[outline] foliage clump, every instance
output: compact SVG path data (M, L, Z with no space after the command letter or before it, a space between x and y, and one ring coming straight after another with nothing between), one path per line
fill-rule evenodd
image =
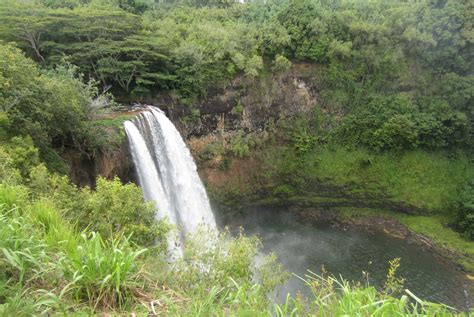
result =
M474 240L474 183L470 182L465 185L460 191L455 202L454 207L455 216L454 223L455 228L462 232L464 236L471 240Z
M57 207L64 211L64 216L74 223L81 230L87 229L98 233L105 239L111 239L120 236L127 236L130 241L139 245L148 247L165 242L164 235L170 230L164 222L158 222L155 216L156 210L154 204L150 202L144 202L140 188L133 184L122 184L118 178L108 180L98 177L95 190L85 187L80 189L69 183L67 177L51 174L47 170L42 164L32 169L28 182L33 197L48 197L52 199Z
M401 96L396 97L375 97L346 117L337 132L341 140L354 146L360 145L379 150L401 150L414 149L419 147L431 149L442 148L450 148L468 145L470 126L466 115L449 107L447 103L436 100L431 100L419 105L413 103Z
M56 198L45 196L30 200L27 187L18 187L2 184L0 188L0 265L1 269L0 280L2 301L0 307L2 314L88 313L136 311L146 313L155 311L155 302L166 304L158 304L163 313L201 315L220 313L231 309L237 311L243 310L264 311L268 304L266 295L281 278L273 258L269 258L265 265L255 270L253 263L259 240L241 235L234 239L226 233L221 234L204 228L188 239L184 257L172 265L166 262L165 250L152 247L144 248L135 242L121 230L111 236L104 236L88 227L83 230L76 226L77 221L70 222L57 208ZM260 272L261 285L254 284L253 279L255 272ZM96 223L103 223L99 218Z

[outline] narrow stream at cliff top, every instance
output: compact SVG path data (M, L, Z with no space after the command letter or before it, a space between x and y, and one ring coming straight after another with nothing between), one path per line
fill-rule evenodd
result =
M304 277L308 269L319 274L322 266L332 275L340 276L352 281L365 281L362 271L368 272L370 284L380 288L384 283L388 269L388 261L397 257L401 258L401 264L397 275L406 278L405 287L422 299L445 304L466 311L467 302L473 303L473 283L469 280L450 263L417 244L379 232L370 232L357 227L345 230L327 225L306 224L297 220L295 215L286 211L259 207L245 212L226 223L232 230L243 227L248 235L259 235L262 240L264 253L274 252L287 271ZM288 292L295 295L298 291L308 295L308 290L301 280L293 276L277 291L277 301L282 301Z

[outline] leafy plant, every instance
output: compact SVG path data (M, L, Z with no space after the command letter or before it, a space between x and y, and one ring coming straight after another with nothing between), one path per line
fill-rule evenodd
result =
M75 298L87 301L93 309L111 309L124 307L134 296L134 290L140 286L139 274L140 270L140 265L137 258L144 253L147 249L139 249L135 250L131 248L127 237L121 236L117 236L105 242L99 234L91 233L90 235L82 234L82 240L79 244L76 252L70 254L63 264L64 268L64 273L68 279L72 280L73 284L71 288L72 294Z
M292 65L291 61L286 58L285 56L281 55L276 55L275 59L273 63L273 70L278 73L285 72L289 70L290 69Z
M232 154L237 156L241 158L247 156L250 150L250 143L249 139L245 136L243 131L239 131L239 132L232 136L230 142L230 150Z
M297 154L301 156L305 154L314 147L316 141L316 137L311 134L308 130L307 128L303 127L295 129L292 133L291 138L291 140L292 144Z
M398 277L396 276L397 270L400 266L400 258L395 258L389 261L389 268L384 286L384 293L387 294L392 295L398 293L402 291L405 280L404 278Z
M81 228L88 228L93 231L100 233L104 240L113 240L115 237L123 235L130 236L130 241L144 246L151 246L158 242L162 242L164 236L169 228L164 222L158 222L155 217L156 210L153 203L144 203L141 191L135 184L129 184L123 185L118 178L111 181L98 177L96 191L91 191L86 188L82 190L82 195L83 199L81 209L72 209L68 210L68 216L78 222Z
M474 240L474 183L467 183L460 191L458 196L455 202L455 216L454 225L458 230L462 232L464 236L471 240Z

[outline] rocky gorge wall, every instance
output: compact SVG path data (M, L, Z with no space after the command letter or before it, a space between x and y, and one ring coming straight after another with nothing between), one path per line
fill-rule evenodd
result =
M141 100L141 104L155 106L165 111L185 139L196 161L201 177L214 201L235 205L234 200L277 204L288 203L306 208L315 206L324 210L348 206L363 208L388 208L405 213L417 213L422 211L415 207L398 202L392 202L389 197L379 192L375 193L371 192L354 193L351 189L322 181L309 185L299 197L289 197L283 192L278 180L264 183L260 178L263 166L258 148L254 143L253 149L246 148L248 144L240 144L241 139L247 138L246 143L256 142L248 139L249 135L259 142L264 143L275 134L275 127L286 119L308 115L317 107L324 111L324 107L318 98L321 91L317 88L321 76L317 65L301 63L294 64L290 70L283 74L273 74L267 73L255 78L238 77L224 87L214 89L191 105L183 105L169 94L158 94ZM124 182L135 182L136 178L126 137L123 137L122 142L118 148L109 148L100 150L92 157L76 153L66 158L71 168L70 177L76 184L94 186L97 175L108 178L118 177ZM144 107L125 108L122 113L129 119L138 114ZM117 131L106 129L102 133L117 134ZM114 129L123 129L122 124L118 124ZM111 117L119 117L121 113L113 113Z
M295 64L292 69L283 74L273 75L267 73L255 78L238 77L224 87L211 89L206 96L199 99L190 106L183 105L176 101L168 95L158 95L143 99L144 103L156 106L165 111L169 117L178 127L183 136L187 139L206 136L216 133L223 133L239 131L252 132L264 131L268 125L285 118L308 112L317 105L317 96L318 92L314 84L318 76L317 71L317 66L312 64Z
M79 186L89 186L94 189L97 177L103 177L110 179L117 177L125 183L130 182L135 182L135 173L127 142L124 140L123 144L117 149L101 151L94 156L84 155L86 154L73 151L67 152L62 154L62 158L66 161L69 166L69 177L73 183Z
M183 105L170 94L158 94L142 99L140 103L158 107L166 112L187 142L198 163L205 182L214 180L212 170L216 167L208 162L204 165L198 157L205 147L212 143L229 144L237 134L265 134L271 126L283 119L307 113L318 105L317 96L318 92L314 84L317 73L317 66L310 64L295 64L292 69L283 74L275 75L265 74L256 78L239 77L223 87L213 89L204 97L199 98L193 105ZM92 156L76 153L66 153L62 156L68 163L70 167L70 177L75 184L94 186L96 176L111 178L117 176L124 182L134 181L134 172L126 138L118 149L100 150Z

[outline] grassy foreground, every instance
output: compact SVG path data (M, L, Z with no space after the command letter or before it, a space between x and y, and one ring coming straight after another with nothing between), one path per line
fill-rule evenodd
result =
M368 285L354 285L330 277L306 276L307 283L314 296L307 299L288 296L286 302L281 304L271 303L267 296L276 284L284 280L285 275L273 257L268 257L258 268L253 265L260 241L241 235L233 238L225 233L217 234L204 229L187 241L184 258L174 263L167 263L164 251L157 248L144 248L134 243L129 236L120 235L104 238L100 234L87 230L80 231L63 217L52 201L46 198L32 200L28 196L28 190L22 187L2 185L0 189L0 315L25 316L41 314L57 314L78 315L104 313L120 314L129 313L175 316L307 316L360 315L367 316L418 315L452 316L459 313L441 305L426 303L407 291L403 291L401 295L394 291L401 291L402 281L395 276L397 264L393 263L387 278L386 288L380 291Z

